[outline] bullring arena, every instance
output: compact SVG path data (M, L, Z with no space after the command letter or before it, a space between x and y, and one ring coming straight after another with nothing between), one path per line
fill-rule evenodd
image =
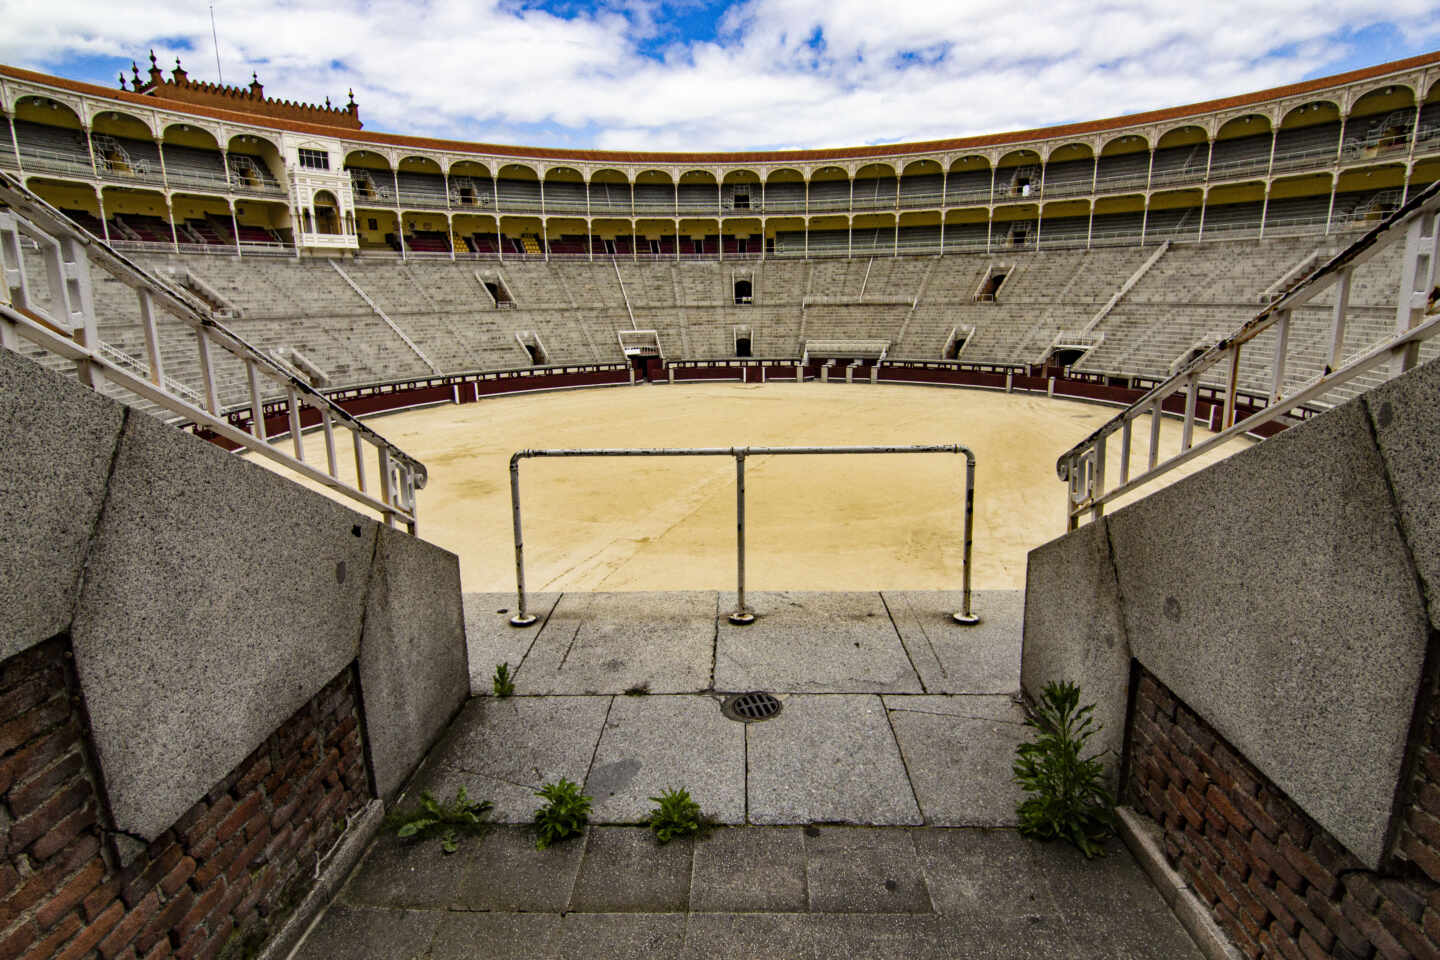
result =
M887 147L735 154L606 153L460 143L363 130L357 105L314 107L137 68L116 90L1 66L0 372L3 640L0 655L0 958L625 956L1346 957L1440 956L1437 666L1440 496L1436 493L1440 53L1237 97L1064 127ZM1104 859L1021 835L1012 765L1048 683L1076 681L1101 726L1091 743L1117 807ZM451 855L397 837L384 815L464 788L490 824ZM593 799L581 836L536 850L536 791L564 777ZM714 823L709 835L657 845L646 824L653 797L683 785ZM737 456L752 447L959 444L945 455ZM521 459L516 452L728 448L706 459ZM517 598L516 544L523 519L527 602Z

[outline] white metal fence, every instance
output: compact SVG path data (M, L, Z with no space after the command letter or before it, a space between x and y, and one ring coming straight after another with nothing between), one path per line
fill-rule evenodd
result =
M416 528L415 493L428 479L425 467L230 330L161 279L142 269L78 226L5 173L0 177L0 263L5 281L0 286L0 346L16 350L22 339L74 363L78 381L98 391L106 380L196 425L346 496L355 503L378 512L389 525L404 523L413 534ZM90 273L97 266L136 292L146 351L143 363L102 342L99 334ZM203 385L199 392L177 386L165 373L158 322L162 311L193 330ZM224 350L243 363L253 412L248 432L229 422L222 409L216 382L216 350ZM293 455L268 438L261 390L277 391L287 397L288 429ZM323 467L307 463L302 438L303 420L318 418L327 456ZM354 486L339 477L336 433L350 430L358 481ZM30 289L25 259L39 256L50 288L48 298ZM379 494L369 492L365 472L367 445L378 455ZM305 408L318 415L306 417Z
M1395 377L1417 364L1421 342L1440 333L1440 292L1437 288L1437 259L1440 255L1440 185L1433 184L1333 258L1304 276L1235 332L1190 361L1058 459L1057 474L1067 485L1067 528L1074 529L1087 512L1092 520L1101 517L1106 505L1238 435L1253 432L1321 399L1340 386L1374 370ZM1346 360L1345 348L1351 286L1355 269L1389 246L1404 240L1405 246L1393 334ZM1286 384L1287 361L1293 357L1290 334L1294 311L1330 290L1335 291L1322 373L1298 385ZM1271 329L1275 332L1268 390L1260 408L1242 418L1238 415L1242 349ZM1206 372L1218 367L1217 375L1205 379L1223 381L1223 409L1217 432L1201 442L1194 443L1198 392ZM1184 395L1182 430L1178 451L1163 458L1160 453L1160 425L1167 399ZM1145 468L1133 475L1130 467L1133 427L1148 417L1148 454ZM1119 483L1107 486L1106 457L1110 437L1119 433Z

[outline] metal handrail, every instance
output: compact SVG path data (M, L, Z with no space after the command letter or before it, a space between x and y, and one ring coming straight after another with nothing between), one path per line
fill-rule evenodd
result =
M1067 526L1075 530L1085 512L1094 520L1102 516L1105 505L1236 436L1272 423L1374 368L1390 363L1392 376L1400 375L1418 363L1419 343L1440 333L1440 314L1435 296L1440 244L1440 184L1432 184L1344 250L1297 281L1232 334L1193 359L1058 458L1055 468L1060 479L1067 482ZM1351 285L1355 269L1403 237L1406 244L1400 288L1397 293L1395 334L1346 363L1343 354ZM1336 290L1323 373L1286 392L1285 375L1292 313L1332 287ZM1241 349L1271 328L1276 334L1270 381L1263 408L1237 421ZM1192 444L1201 375L1222 363L1228 365L1220 430L1200 444ZM1166 399L1183 392L1185 401L1180 451L1162 461L1159 455L1159 429ZM1150 416L1147 468L1138 475L1129 474L1133 423L1142 416ZM1106 489L1105 460L1107 437L1120 431L1120 485Z
M94 237L9 175L0 171L0 200L8 209L0 214L0 298L0 346L14 350L20 337L75 364L78 380L98 392L106 379L192 423L340 493L381 515L389 526L403 521L412 534L416 528L415 490L423 488L428 477L424 465L369 428L275 360L240 338L181 292ZM99 338L90 272L92 263L136 291L146 348L147 376L116 356ZM203 403L197 403L171 389L164 369L157 318L160 309L195 331L203 382ZM223 413L216 382L212 347L224 349L244 363L254 415L248 432L230 423ZM269 441L261 399L262 377L278 383L286 395L294 456ZM318 411L325 439L327 470L304 462L301 403ZM45 264L51 296L49 308L30 298L21 236L35 243ZM352 431L358 486L339 479L334 432L336 425ZM363 457L365 442L379 451L380 497L367 493Z
M961 625L976 625L981 620L972 610L971 565L973 522L975 455L966 447L955 444L897 446L893 445L870 446L658 448L527 449L515 452L509 461L517 587L518 611L509 621L513 626L524 627L536 623L537 617L527 611L519 475L520 460L531 458L729 456L735 458L737 474L737 608L728 616L732 623L742 625L754 622L755 616L745 603L745 460L751 456L797 455L946 453L959 454L966 458L962 575L962 609L952 616Z

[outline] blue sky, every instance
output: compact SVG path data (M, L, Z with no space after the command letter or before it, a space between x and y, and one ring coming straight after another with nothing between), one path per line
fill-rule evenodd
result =
M1124 0L1058 0L1036 7L1003 0L825 0L419 0L336 0L323 6L284 0L216 0L214 11L224 81L244 84L255 70L274 97L342 103L353 86L367 129L506 143L605 149L731 150L836 146L950 137L1084 120L1232 95L1440 49L1440 2L1381 0L1215 0L1202 4ZM144 71L152 47L168 71L178 55L195 79L218 79L208 6L183 0L154 0L137 11L93 0L46 5L29 0L0 0L0 62L109 85L136 60Z

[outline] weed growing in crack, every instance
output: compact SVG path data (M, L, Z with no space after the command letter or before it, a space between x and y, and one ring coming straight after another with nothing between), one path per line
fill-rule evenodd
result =
M440 838L442 852L449 855L457 850L459 833L480 833L485 827L484 815L494 806L488 801L470 802L464 787L460 787L453 802L448 803L438 802L428 790L419 794L419 806L408 810L395 810L386 816L386 826L394 830L398 838L418 840L434 837Z
M1104 784L1105 773L1097 754L1086 758L1080 756L1088 739L1102 728L1091 716L1095 704L1079 707L1079 686L1069 681L1048 683L1035 710L1026 717L1025 724L1036 731L1035 741L1019 745L1013 767L1016 782L1029 794L1017 807L1020 834L1045 841L1061 838L1073 843L1087 858L1103 854L1102 842L1114 832L1114 801Z
M537 831L537 848L542 850L554 843L581 833L587 822L592 799L580 792L580 786L562 777L558 782L544 784L536 794L547 802L535 811L534 820Z
M648 824L661 845L675 838L704 833L711 825L709 818L705 817L698 803L693 800L685 788L666 790L659 796L648 798L658 806L650 812Z
M508 662L497 665L492 682L494 695L501 698L511 696L514 692L514 686L509 669Z

